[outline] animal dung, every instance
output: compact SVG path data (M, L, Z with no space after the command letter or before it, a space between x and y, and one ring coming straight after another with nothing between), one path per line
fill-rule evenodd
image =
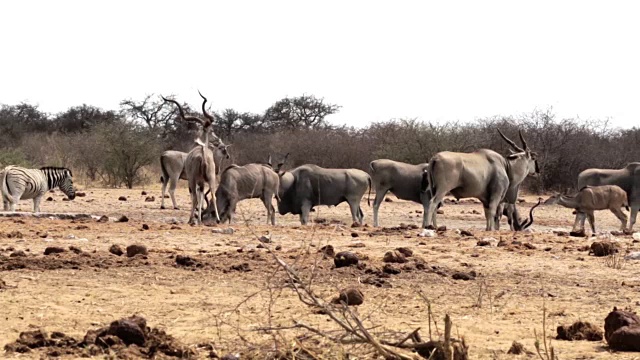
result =
M58 247L53 246L51 247L47 247L44 252L44 255L47 255L61 253L65 252L65 249Z
M353 265L357 265L359 261L358 256L355 254L351 252L344 251L342 252L337 253L334 259L334 263L336 268L352 266Z
M393 251L389 251L384 254L383 261L387 263L405 263L408 261L403 253L399 251L395 250Z
M436 231L429 229L424 229L417 235L420 237L436 237Z
M127 258L128 257L133 257L139 254L144 255L148 255L148 251L145 245L133 244L133 245L129 245L126 249Z
M333 302L338 304L343 303L350 306L358 305L362 304L364 300L364 296L362 292L358 289L354 288L346 288L341 291L338 297L333 300Z
M149 196L145 198L145 202L154 202L155 200L155 196Z
M619 310L614 307L613 311L609 313L605 319L605 338L611 349L621 351L640 351L640 318L634 313L623 310Z
M110 253L115 255L120 256L124 254L124 252L120 246L116 244L113 244L109 249L109 251Z
M125 196L121 196L117 199L120 201L127 201L127 198Z
M561 326L563 325L557 327L557 340L578 341L582 340L591 341L599 341L603 339L603 332L600 328L588 322L577 321L573 324L569 326Z
M618 245L609 241L596 241L591 244L589 254L592 254L597 257L608 256L618 252Z

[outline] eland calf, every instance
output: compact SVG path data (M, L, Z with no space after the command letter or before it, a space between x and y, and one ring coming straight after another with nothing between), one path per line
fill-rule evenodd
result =
M618 186L614 185L604 185L602 186L587 186L581 189L577 194L571 195L565 195L555 194L545 201L545 205L552 204L556 204L576 210L576 216L573 228L575 232L580 222L580 230L583 234L585 230L585 217L591 225L592 234L595 234L595 223L594 210L610 210L621 222L621 230L625 231L627 217L621 209L623 206L629 211L629 206L626 192Z

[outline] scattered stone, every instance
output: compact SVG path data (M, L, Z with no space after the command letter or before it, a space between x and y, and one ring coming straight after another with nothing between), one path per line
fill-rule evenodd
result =
M233 265L230 268L230 270L236 271L247 272L251 271L251 269L248 263L245 262L245 263Z
M73 246L69 246L69 250L76 254L78 254L82 253L82 250L78 247L71 245Z
M410 257L413 255L413 251L410 249L406 247L399 247L395 249L402 254L406 257Z
M490 241L486 239L481 239L483 240L478 240L477 244L476 245L481 247L484 246L491 246L491 241Z
M155 200L155 196L149 196L145 198L145 202L155 202L156 198Z
M53 201L55 200L51 197L49 197L45 200L49 202Z
M125 196L121 196L117 199L120 201L127 201L127 198Z
M141 196L146 196L147 194L147 192L146 191L142 191L141 194Z
M582 340L593 341L601 341L603 338L603 331L596 326L588 322L577 321L573 324L569 326L557 326L557 335L556 339L559 340L578 341Z
M445 231L447 230L446 226L442 225L443 226L440 226L435 230L439 233L447 232Z
M102 223L107 223L109 220L108 216L104 215L100 217L97 221L97 222Z
M124 254L124 252L120 246L116 244L113 244L109 249L109 251L110 253L115 255L120 256Z
M107 332L110 335L116 336L120 339L127 345L134 344L140 346L144 346L146 341L145 335L142 328L146 328L146 319L145 322L145 326L142 326L131 318L127 319L123 319L115 321L111 323Z
M589 254L592 254L597 257L608 256L618 252L618 248L617 245L609 241L596 241L591 244Z
M351 232L351 237L355 238L360 236L359 235L359 234L355 232Z
M367 246L362 242L355 242L349 245L348 246L348 247L355 248L362 248Z
M359 261L357 255L351 252L344 251L336 254L334 259L334 263L336 268L345 267L355 265L357 265Z
M383 261L387 263L405 263L408 261L403 253L400 252L396 250L392 251L389 251L384 254Z
M198 261L188 256L184 255L177 255L176 258L176 264L180 266L191 267L201 267L204 265Z
M371 285L382 288L391 288L392 286L388 281L382 278L374 276L369 276L364 278L360 281L364 284Z
M258 240L262 243L270 243L272 242L270 236L261 236Z
M150 229L148 225L147 224L143 224L142 227L143 230L148 230Z
M128 217L124 215L123 215L118 218L117 222L121 223L125 223L129 221Z
M474 235L473 233L467 230L460 230L460 235L468 237L473 237Z
M383 267L382 271L387 274L396 275L401 273L402 271L399 269L390 264L385 264Z
M281 245L277 245L275 248L276 251L278 251L282 249L282 246Z
M607 342L612 350L627 351L640 351L640 318L634 313L622 310L618 310L614 307L613 311L606 316L605 321L605 338Z
M634 241L640 241L640 232L637 232L633 233L632 237Z
M523 344L520 343L514 340L510 348L507 352L507 354L519 355L527 353L531 353L525 349Z
M471 271L467 273L465 272L457 272L452 275L452 278L455 280L462 280L466 281L471 280L475 280L475 279L477 275L475 271Z
M19 251L15 251L10 254L9 257L25 257L27 256L25 252L22 250L17 250Z
M234 229L232 228L227 228L223 229L217 228L215 228L210 231L215 234L225 234L230 235L234 233Z
M63 248L59 247L51 246L53 247L47 247L44 252L44 255L47 255L61 253L65 252L65 250Z
M223 360L240 360L240 356L237 354L226 354L220 359Z
M324 246L319 249L319 252L321 252L326 256L324 257L329 257L333 258L335 255L335 251L333 246L329 244Z
M362 292L358 289L354 288L348 288L342 290L337 298L334 299L333 302L338 304L340 303L344 303L349 306L360 305L364 302L364 296Z
M144 255L148 255L148 251L145 245L134 244L132 245L127 246L126 251L127 257L133 257L139 254Z
M424 229L417 235L420 237L435 237L437 232L431 229Z
M632 252L628 254L625 256L625 260L640 260L640 251L635 251L637 252Z
M84 192L77 192L75 193L76 197L86 197L86 193Z

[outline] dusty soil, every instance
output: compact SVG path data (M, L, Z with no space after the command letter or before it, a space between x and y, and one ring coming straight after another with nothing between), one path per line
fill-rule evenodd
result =
M329 302L338 295L340 289L354 287L360 290L365 302L356 309L374 333L409 333L420 326L423 338L428 336L427 304L418 292L429 298L441 332L445 313L452 317L455 333L465 337L471 359L514 359L507 352L515 340L534 351L534 330L542 334L543 300L547 308L546 334L561 359L636 359L637 353L610 353L604 341L555 341L557 326L585 320L603 329L605 316L614 308L640 309L640 264L636 261L622 262L622 269L610 268L611 258L589 256L589 246L593 241L607 239L619 242L622 254L640 249L631 236L601 235L590 239L557 235L552 230L569 231L574 221L570 210L556 206L541 206L536 209L536 220L530 233L511 234L505 219L500 232L485 233L481 205L471 202L444 206L438 222L448 230L431 238L418 236L421 219L421 205L393 199L380 207L381 228L366 227L352 228L347 204L333 208L319 207L313 215L319 223L303 227L294 215L277 216L277 227L266 226L266 212L259 200L241 201L233 235L224 231L229 225L191 227L187 225L188 193L183 187L177 190L177 199L183 210L160 210L160 188L151 188L143 196L140 189L86 189L86 197L63 202L61 192L52 193L53 201L42 201L42 212L76 212L116 218L126 215L128 222L0 217L0 300L3 322L0 328L0 347L16 341L20 333L41 328L49 333L60 332L79 340L90 330L106 327L115 320L137 314L194 350L213 347L216 354L246 353L253 345L271 344L274 337L256 328L293 325L294 319L327 331L337 328L323 314L302 304L269 253L259 246L259 236L279 256L306 275L315 267L315 291ZM334 261L317 250L330 243L336 252L349 251L357 254L362 265L334 269ZM618 229L618 221L610 212L597 212L597 230L607 232ZM383 263L384 254L403 246L413 251L404 263ZM134 244L144 245L149 253L127 257L127 246ZM25 354L5 353L5 357L38 358L46 353L36 349ZM526 197L527 201L519 205L522 217L538 197ZM367 348L357 347L351 350L370 359ZM371 210L364 201L365 221L371 221ZM108 250L117 244L124 254L117 256ZM21 202L21 210L31 211L32 201ZM45 248L58 247L65 251L45 254ZM281 334L287 338L300 333L289 329ZM473 236L461 236L455 229L468 230ZM197 357L208 357L211 352L199 350ZM149 196L155 196L155 202L144 201Z

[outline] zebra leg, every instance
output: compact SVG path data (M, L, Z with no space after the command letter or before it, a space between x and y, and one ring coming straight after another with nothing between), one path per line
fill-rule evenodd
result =
M38 196L37 196L33 199L34 203L34 211L35 213L39 213L40 211L40 204L42 197L42 195Z

